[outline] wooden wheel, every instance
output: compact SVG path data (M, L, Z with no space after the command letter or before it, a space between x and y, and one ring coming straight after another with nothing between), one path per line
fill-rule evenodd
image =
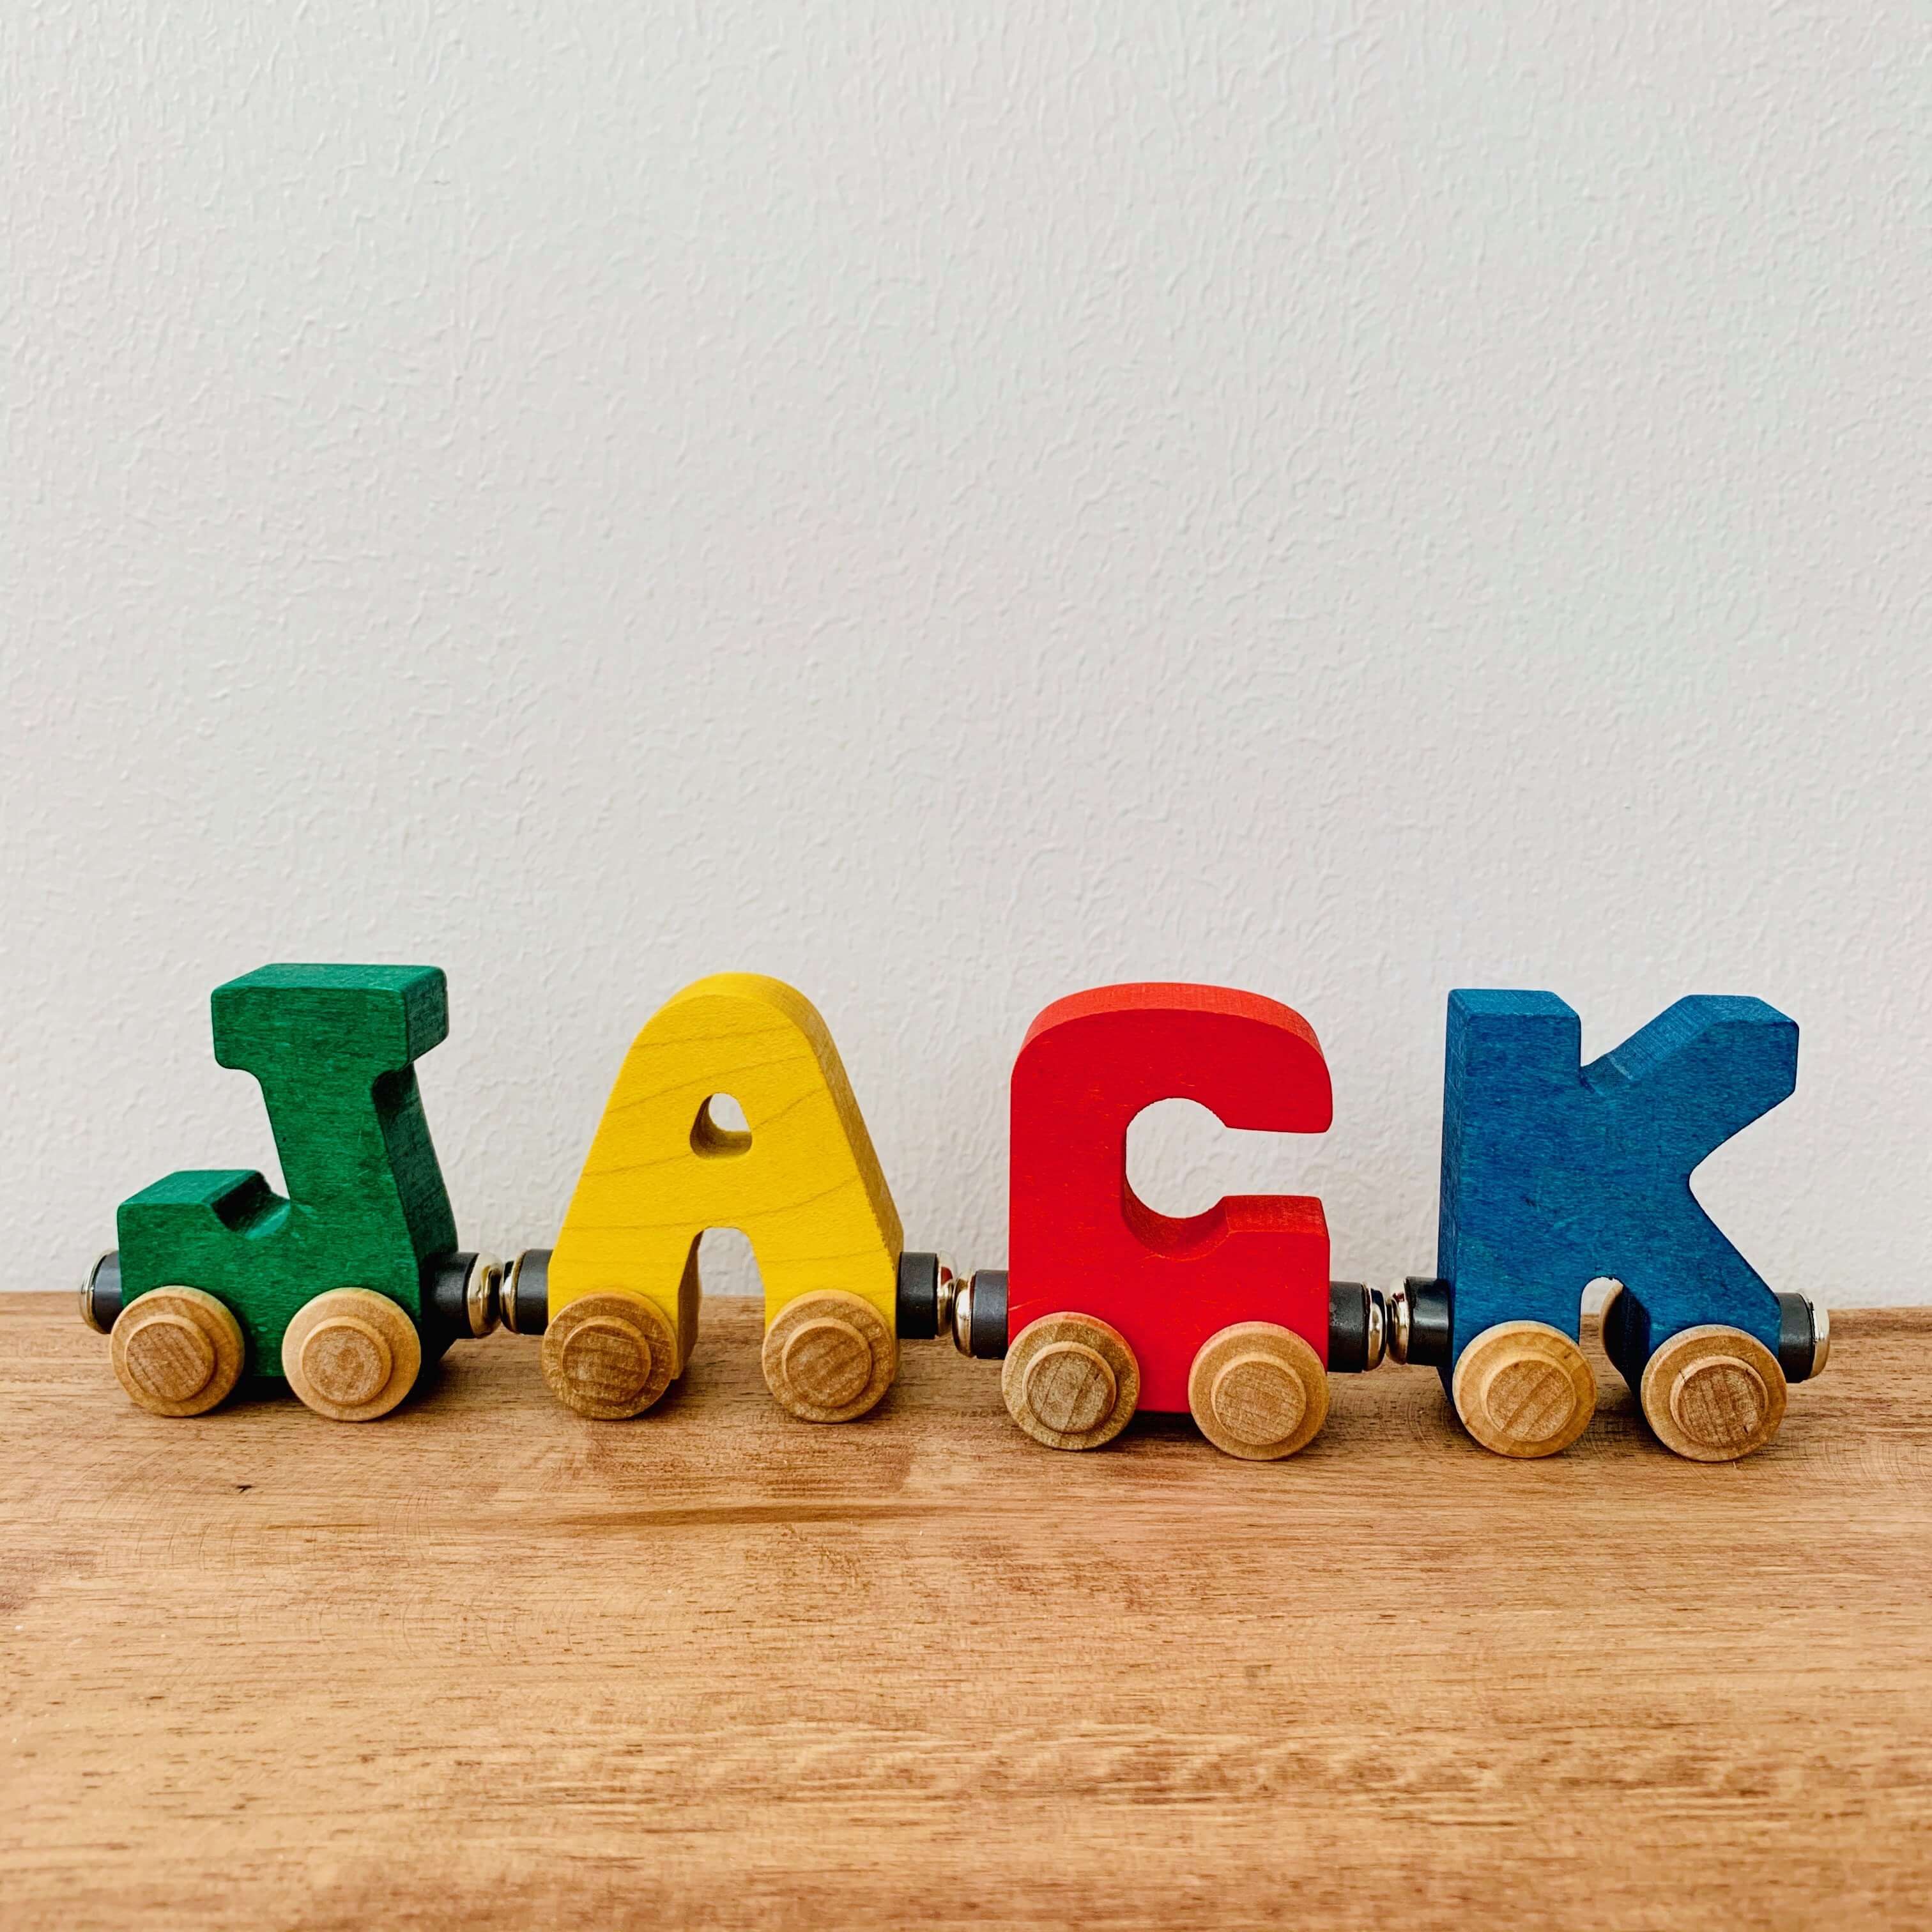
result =
M329 1419L356 1422L378 1419L399 1405L416 1383L422 1364L422 1346L416 1327L403 1307L386 1296L362 1288L344 1288L318 1294L299 1310L284 1333L281 1349L282 1371L293 1390L307 1406Z
M240 1378L246 1354L243 1332L234 1314L213 1295L190 1286L171 1286L149 1291L128 1303L110 1333L110 1355L116 1376L136 1405L159 1416L179 1417L202 1414L215 1406L230 1393Z
M1496 1454L1521 1459L1548 1456L1566 1449L1583 1432L1594 1412L1598 1393L1594 1374L1579 1345L1551 1325L1527 1320L1498 1324L1477 1335L1458 1359L1451 1381L1454 1406L1474 1438Z
M1190 1408L1204 1436L1226 1453L1247 1460L1275 1460L1294 1454L1312 1438L1325 1420L1328 1402L1328 1377L1315 1349L1304 1338L1278 1324L1257 1322L1232 1324L1210 1336L1196 1355L1189 1378Z
M1708 1463L1737 1460L1765 1446L1776 1436L1786 1408L1786 1381L1775 1355L1754 1336L1728 1326L1704 1325L1680 1331L1653 1353L1642 1376L1639 1399L1646 1419L1660 1442L1680 1456Z
M1064 1312L1043 1316L1028 1324L1012 1342L1002 1366L1002 1393L1012 1418L1027 1434L1048 1448L1087 1450L1108 1443L1124 1429L1137 1406L1141 1378L1137 1361L1126 1339L1107 1323L1090 1316Z
M816 1291L798 1297L782 1308L766 1331L760 1353L765 1379L773 1398L793 1415L811 1422L842 1422L865 1414L878 1402L896 1378L898 1364L896 1340L892 1329L875 1307L858 1296L840 1291Z
M586 1295L568 1304L546 1327L542 1346L542 1368L545 1382L556 1399L583 1416L598 1420L620 1420L641 1413L659 1400L680 1367L676 1337L669 1320L656 1305L629 1293L605 1292Z

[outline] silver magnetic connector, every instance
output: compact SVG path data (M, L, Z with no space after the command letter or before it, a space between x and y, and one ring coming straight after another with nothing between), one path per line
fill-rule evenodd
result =
M950 1329L952 1342L958 1353L970 1356L973 1286L972 1278L956 1279L950 1300L945 1326Z
M935 1335L943 1336L953 1332L956 1304L962 1285L950 1258L942 1253L936 1257L935 1313Z
M1384 1358L1387 1349L1388 1318L1385 1298L1382 1292L1372 1288L1369 1294L1365 1369L1371 1371L1379 1366Z
M1823 1371L1832 1354L1829 1310L1826 1305L1810 1301L1807 1297L1807 1305L1811 1316L1814 1339L1810 1376L1814 1378Z
M110 1332L120 1312L122 1294L118 1250L110 1250L98 1256L87 1272L80 1289L80 1314L85 1325L93 1332L104 1335Z
M503 1264L496 1256L480 1252L474 1256L465 1285L464 1299L471 1336L486 1336L497 1327L500 1315L500 1292L504 1273Z
M1384 1350L1388 1358L1399 1365L1408 1362L1412 1329L1412 1308L1406 1284L1390 1289L1384 1298Z

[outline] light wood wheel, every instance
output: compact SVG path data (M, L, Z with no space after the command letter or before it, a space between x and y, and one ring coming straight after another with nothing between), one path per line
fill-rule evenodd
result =
M542 1369L545 1383L556 1399L579 1414L595 1420L620 1420L640 1414L658 1401L680 1367L676 1336L669 1320L655 1304L621 1292L590 1294L570 1302L548 1324L542 1345Z
M1203 1434L1222 1451L1246 1460L1276 1460L1294 1454L1310 1442L1324 1422L1328 1404L1328 1376L1314 1348L1304 1338L1276 1324L1248 1322L1230 1325L1211 1336L1196 1355L1189 1378L1190 1409Z
M1137 1360L1125 1338L1107 1323L1088 1316L1063 1312L1043 1316L1028 1324L1013 1341L1002 1365L1002 1392L1009 1412L1024 1432L1048 1448L1084 1450L1102 1445L1118 1435L1131 1418L1138 1404L1141 1378Z
M1496 1454L1531 1459L1556 1454L1569 1447L1587 1428L1598 1399L1594 1376L1579 1345L1552 1325L1516 1320L1496 1324L1477 1335L1459 1358L1451 1382L1454 1406L1474 1438Z
M283 1372L294 1393L312 1410L332 1420L358 1422L377 1419L394 1408L413 1388L422 1364L421 1343L416 1327L402 1306L385 1295L362 1288L344 1288L317 1295L299 1310L284 1333L280 1351Z
M1680 1456L1708 1463L1738 1460L1765 1446L1777 1435L1786 1405L1786 1380L1774 1354L1758 1339L1729 1326L1703 1325L1678 1332L1654 1352L1642 1373L1639 1398L1646 1418L1660 1442Z
M794 1416L813 1422L841 1422L856 1418L874 1407L895 1380L898 1364L897 1340L890 1326L872 1304L849 1292L828 1290L807 1292L784 1305L766 1330L760 1354L765 1379L774 1400Z
M240 1378L246 1354L244 1334L234 1314L213 1295L190 1286L171 1286L152 1290L129 1301L110 1331L110 1355L116 1376L136 1405L159 1416L179 1417L200 1414L214 1407L231 1392Z

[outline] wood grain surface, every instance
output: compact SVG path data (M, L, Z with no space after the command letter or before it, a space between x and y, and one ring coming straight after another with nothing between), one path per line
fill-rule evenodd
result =
M1028 1441L1004 1414L996 1367L921 1345L878 1409L843 1427L801 1424L772 1404L760 1373L758 1306L712 1302L691 1372L646 1418L593 1424L548 1399L532 1342L506 1336L458 1346L393 1416L363 1428L329 1423L285 1396L174 1421L134 1408L66 1295L0 1297L0 1921L38 1926L936 1925L1789 1927L1923 1924L1932 1896L1932 1311L1839 1316L1829 1374L1796 1390L1779 1439L1745 1462L1700 1466L1664 1452L1600 1356L1604 1406L1569 1454L1526 1462L1490 1456L1456 1428L1432 1372L1396 1369L1336 1382L1327 1427L1299 1456L1257 1462L1216 1454L1185 1419L1141 1418L1107 1450L1059 1455Z

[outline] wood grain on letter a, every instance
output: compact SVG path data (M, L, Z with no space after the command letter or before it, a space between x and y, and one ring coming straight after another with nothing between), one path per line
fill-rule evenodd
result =
M549 1267L550 1316L589 1294L623 1292L652 1302L679 1334L681 1371L694 1339L698 1296L697 1243L706 1228L736 1227L748 1238L763 1278L766 1323L800 1295L830 1288L858 1295L893 1323L901 1224L831 1035L814 1006L794 988L763 975L722 974L702 980L674 996L646 1024L627 1054L570 1203ZM710 1103L722 1095L736 1100L747 1124L743 1132L718 1124Z

